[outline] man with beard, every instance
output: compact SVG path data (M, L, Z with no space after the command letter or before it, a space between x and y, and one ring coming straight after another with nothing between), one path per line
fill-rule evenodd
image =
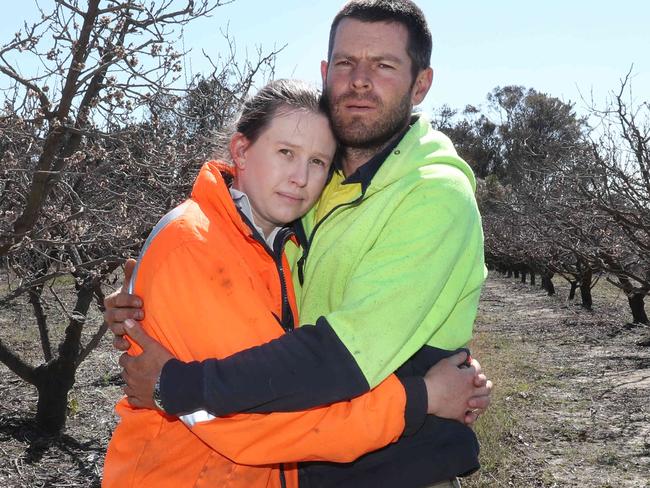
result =
M457 155L449 139L432 129L425 115L412 115L413 106L422 102L432 83L431 35L421 10L409 0L354 0L345 5L331 24L328 61L322 61L321 70L334 130L342 145L339 164L316 206L295 226L301 249L293 249L294 274L301 327L273 341L220 360L186 363L171 358L152 346L139 357L123 357L120 362L128 373L127 393L134 406L153 407L152 392L167 413L177 415L204 409L217 417L237 412L298 411L351 398L370 390L395 371L399 376L423 375L431 365L465 346L470 339L481 287L485 276L481 222L474 196L475 180L470 168ZM308 463L301 470L301 486L420 486L441 480L449 487L455 477L478 469L478 446L474 434L465 424L429 416L416 433L350 464ZM117 336L129 331L122 322L127 318L138 318L133 297L121 293L108 299L106 319ZM470 400L465 422L470 425L489 402L489 394ZM425 385L420 385L422 402L426 401ZM118 336L117 347L125 348Z

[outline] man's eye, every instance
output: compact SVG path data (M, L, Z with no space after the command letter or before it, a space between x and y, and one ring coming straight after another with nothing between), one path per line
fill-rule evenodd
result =
M286 148L283 148L279 150L280 153L286 156L290 157L292 156L292 152L291 150Z
M311 163L320 166L325 166L326 164L323 160L316 158L315 158L311 160Z
M378 66L379 68L384 69L393 69L393 66L383 63L379 63Z

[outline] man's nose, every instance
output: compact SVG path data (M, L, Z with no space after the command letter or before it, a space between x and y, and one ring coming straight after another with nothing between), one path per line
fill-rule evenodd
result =
M351 83L352 87L358 90L369 89L372 85L370 69L365 63L358 63L354 68L351 73Z

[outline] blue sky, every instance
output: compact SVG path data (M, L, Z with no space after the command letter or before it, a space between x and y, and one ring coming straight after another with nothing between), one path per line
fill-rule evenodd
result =
M580 93L601 103L634 63L633 91L636 101L650 101L650 2L643 0L619 0L615 2L599 0L548 0L544 2L505 0L469 0L465 1L420 0L434 37L433 67L435 71L433 88L421 106L426 111L443 104L461 108L466 104L482 104L488 92L498 85L520 84L577 104L579 111L584 106ZM258 45L265 49L287 45L276 62L276 77L296 77L319 83L319 62L326 54L329 23L343 2L338 0L307 1L303 0L236 0L231 4L219 7L211 17L188 26L184 36L185 48L192 49L190 66L194 72L209 71L207 62L202 59L201 48L214 58L226 48L219 31L227 28L236 41L239 56L255 52ZM0 18L0 30L3 43L15 33L20 18L30 18L36 14L31 0L12 2L11 13ZM54 1L41 0L40 5L45 8Z

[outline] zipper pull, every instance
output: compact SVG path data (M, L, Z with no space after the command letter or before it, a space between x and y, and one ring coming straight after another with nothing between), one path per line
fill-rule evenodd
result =
M303 254L299 259L297 263L298 267L298 272L299 282L301 286L304 284L304 269L305 259L305 255L303 252Z

